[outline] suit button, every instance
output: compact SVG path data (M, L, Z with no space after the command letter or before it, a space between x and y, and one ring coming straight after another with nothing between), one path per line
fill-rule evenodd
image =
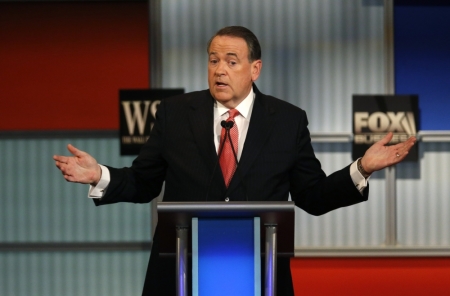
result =
M226 197L225 200L225 202L229 202L229 197Z

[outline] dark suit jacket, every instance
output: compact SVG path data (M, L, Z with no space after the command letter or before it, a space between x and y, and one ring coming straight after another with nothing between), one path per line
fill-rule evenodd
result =
M368 187L362 196L351 180L349 166L326 177L317 158L314 154L307 125L306 113L299 108L273 97L262 94L254 84L253 88L256 95L248 131L239 165L240 172L236 172L227 190L220 168L217 164L217 154L213 139L213 108L214 100L208 90L194 92L163 100L158 109L156 121L149 140L144 146L130 168L116 169L110 167L111 180L106 193L96 204L108 204L118 202L146 203L158 196L165 180L164 201L222 201L227 197L232 201L245 201L247 197L249 201L279 201L288 200L289 192L296 205L312 215L320 215L337 208L351 205L368 199ZM148 270L146 282L150 279Z

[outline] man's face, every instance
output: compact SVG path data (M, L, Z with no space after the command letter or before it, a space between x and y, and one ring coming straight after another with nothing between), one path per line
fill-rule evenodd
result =
M235 108L249 93L253 83L259 76L262 65L261 60L257 60L250 63L248 59L248 48L244 39L236 37L226 36L216 36L212 41L209 49L208 72L208 81L210 92L214 98L228 108Z

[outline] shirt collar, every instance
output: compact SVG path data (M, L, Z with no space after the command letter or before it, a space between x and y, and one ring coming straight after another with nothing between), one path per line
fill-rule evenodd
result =
M244 117L244 118L248 118L252 107L255 96L253 89L252 87L250 92L247 96L235 109L239 111L240 115ZM229 108L225 107L224 105L217 101L215 101L215 106L217 109L217 113L216 113L219 117L228 112Z

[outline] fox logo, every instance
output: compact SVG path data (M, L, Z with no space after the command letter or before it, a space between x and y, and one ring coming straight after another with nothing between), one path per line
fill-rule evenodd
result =
M413 112L385 112L387 113L379 112L375 112L369 115L369 112L355 112L354 117L354 128L355 134L363 133L363 128L368 128L369 132L378 133L383 133L387 132L412 134L416 134L416 127Z
M368 112L354 112L354 142L357 144L372 144L382 139L387 132L394 132L393 138L391 141L392 144L404 141L410 136L417 133L415 121L413 112L375 112L371 114Z

